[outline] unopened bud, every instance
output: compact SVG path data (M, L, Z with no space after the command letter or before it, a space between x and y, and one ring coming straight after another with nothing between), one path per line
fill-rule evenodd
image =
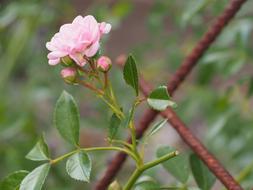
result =
M112 63L110 58L106 56L101 56L97 61L97 67L100 71L105 72L109 71L109 70L111 67Z
M77 72L75 68L64 68L63 70L62 68L61 75L62 77L66 83L71 84L75 84L76 82Z
M113 181L115 182L112 182L109 186L108 190L122 190L121 186L120 185L117 181Z
M66 57L62 57L61 60L61 64L66 67L67 65L67 67L70 66L74 65L74 61L68 56L64 56Z

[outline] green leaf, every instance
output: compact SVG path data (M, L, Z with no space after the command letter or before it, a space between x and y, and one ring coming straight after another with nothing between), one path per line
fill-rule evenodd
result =
M127 84L133 87L136 93L136 96L138 96L139 92L138 78L138 74L136 64L136 62L132 55L131 55L129 56L128 56L127 60L124 66L123 72L124 78Z
M197 155L193 154L190 157L190 164L193 175L196 182L200 189L205 190L210 190L213 185L215 181L215 177L214 176L205 165L198 157Z
M122 190L122 188L120 184L116 181L113 182L109 185L108 190Z
M174 108L177 106L176 103L170 100L170 97L168 93L167 88L166 86L159 86L158 88L153 91L152 91L147 100L149 106L156 110L161 111L165 110L168 106L170 106Z
M152 178L149 176L143 176L139 178L134 187L134 190L156 190L160 189L160 187L158 183Z
M50 164L46 163L36 168L25 177L21 183L20 188L19 190L41 190L42 186L43 185L48 174L50 168Z
M180 154L179 155L167 161L162 163L163 167L172 175L178 180L183 183L187 183L186 182L189 176L189 172L190 173L187 159L186 155ZM175 149L171 147L167 146L163 147L160 147L157 151L157 157L161 157L171 152L175 151Z
M31 160L38 161L49 160L50 158L49 159L49 154L48 147L46 143L43 135L42 135L36 144L33 148L26 156L26 158Z
M151 137L152 136L160 130L168 120L169 119L165 119L155 124L147 135L147 137Z
M113 140L114 139L116 135L121 122L121 121L117 116L116 114L113 114L110 120L109 131L108 129L109 133L109 135L108 133L109 140Z
M66 170L69 175L74 179L84 181L89 182L91 170L92 164L90 158L88 154L84 152L78 152L70 157L67 161L66 166Z
M77 105L74 99L70 94L65 91L63 91L61 95L56 104L56 105L54 113L54 123L56 127L60 133L63 138L72 144L78 146L79 144L79 131L80 127L79 120L79 112L77 106Z
M159 190L181 190L185 188L183 187L178 187L170 186L168 187L160 187ZM189 190L189 188L186 189Z
M151 181L145 181L147 182L138 183L134 188L134 190L159 190L160 188L158 184Z
M3 190L18 190L21 182L24 178L29 172L24 170L19 170L21 171L17 171L9 175L2 180L0 184L0 189Z

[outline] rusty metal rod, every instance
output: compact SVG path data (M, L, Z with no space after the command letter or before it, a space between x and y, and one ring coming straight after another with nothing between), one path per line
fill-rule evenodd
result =
M189 74L198 61L203 55L214 41L219 35L223 29L239 10L241 6L247 0L232 0L222 13L211 26L188 56L185 59L180 67L170 81L168 85L168 90L171 95L173 95L175 91L184 80ZM122 153L118 153L112 161L105 172L103 176L98 182L95 189L98 190L106 190L106 189L113 179L116 176L127 156ZM218 174L215 174L224 185L229 189L237 190L242 189L235 181L232 177L222 166L222 171L219 175L220 170L214 169L217 165L220 165L218 161L211 171L216 170ZM137 138L141 138L143 133L148 127L150 123L154 120L158 113L154 110L148 109L144 114L139 123L137 130ZM189 142L184 139L187 144L192 148L193 148L195 143L191 144L188 144ZM143 80L141 80L140 85L141 89L146 88L146 86L142 85ZM203 160L206 164L213 161L213 159L208 160ZM207 153L201 154L198 152L197 154L202 156ZM181 130L177 130L181 137ZM183 127L178 129L186 128L183 124ZM182 124L180 120L180 122L175 122ZM204 146L200 143L201 147ZM191 135L191 132L187 130ZM200 151L197 148L196 151ZM177 128L174 126L176 130ZM175 118L179 119L178 117ZM196 138L193 139L197 140Z

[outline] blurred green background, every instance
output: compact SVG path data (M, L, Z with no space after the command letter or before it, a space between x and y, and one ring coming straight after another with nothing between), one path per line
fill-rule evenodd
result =
M111 0L105 1L93 0L0 0L0 153L0 178L15 170L23 169L30 170L38 164L24 158L26 154L32 147L41 133L45 132L52 154L56 157L70 149L61 139L52 125L52 116L54 105L62 90L65 89L71 93L79 103L82 131L81 136L82 146L96 146L105 144L104 138L106 134L110 112L103 103L94 97L92 93L80 87L66 85L59 76L60 67L52 67L47 64L47 52L45 45L64 23L70 22L79 14L84 15L93 14L100 21L111 22L113 29L103 42L103 52L114 60L121 54L133 53L137 59L139 72L155 86L166 83L217 15L222 11L229 0L155 0L139 0L133 1ZM244 168L251 164L253 159L253 19L253 1L248 1L202 59L199 64L176 93L174 99L179 105L176 111L191 129L228 169L235 177ZM63 190L72 189L90 189L95 181L102 175L105 167L112 157L101 153L94 155L92 184L88 184L77 182L69 178L64 171L64 163L54 167L45 185L45 189ZM172 128L167 127L154 136L147 151L148 159L154 156L154 149L160 145L171 145L184 152L190 152ZM133 97L132 91L124 84L120 70L114 67L111 73L112 80L122 105L127 108ZM159 168L148 172L163 184L177 183L174 179ZM253 186L253 171L242 183L244 188L248 189ZM132 163L128 161L127 166L121 173L120 182L130 174ZM136 121L142 112L142 107L137 114ZM119 136L125 137L127 132L123 131ZM194 182L191 178L188 183L194 186ZM215 187L220 187L218 182Z

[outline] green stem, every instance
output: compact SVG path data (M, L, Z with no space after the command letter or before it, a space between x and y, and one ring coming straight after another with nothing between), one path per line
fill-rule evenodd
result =
M140 168L136 168L135 170L129 179L129 180L126 185L123 189L124 190L130 190L137 180L141 175L141 174L145 171Z
M115 102L117 105L117 101L116 98L114 94L114 92L112 88L111 82L108 80L108 87L110 95L112 102Z
M142 167L145 171L146 170L155 166L163 162L167 161L167 160L172 158L178 155L180 153L177 151L173 151L175 152L172 152L157 159L153 161L147 163Z
M87 88L88 88L96 93L98 96L99 97L107 104L120 119L123 119L125 117L123 113L118 107L118 105L114 102L112 103L110 102L104 97L105 95L104 91L101 90L86 82L82 80L77 80L78 83Z
M122 112L120 107L115 97L112 86L111 85L110 81L108 77L108 72L104 73L104 83L103 81L104 89L104 95L100 96L99 96L112 110L122 121L125 117L124 113Z
M81 148L68 153L61 156L55 159L50 161L51 164L54 164L74 154L80 151L90 152L95 151L103 151L110 150L124 152L130 156L137 162L138 162L138 157L136 157L136 155L127 149L126 149L119 147L93 147L89 148Z
M99 82L99 83L102 88L104 84L101 78L100 78L99 74L95 73L94 74L95 79Z
M50 164L54 164L72 155L78 152L80 150L76 149L78 150L75 150L66 154L63 155L57 158L50 161Z
M130 127L131 137L132 145L132 149L134 153L138 158L138 162L137 164L139 167L143 165L143 159L140 155L137 149L136 137L136 133L135 128L132 120L130 123L129 129Z
M91 90L95 92L101 96L105 95L104 94L104 92L102 90L98 89L92 85L82 80L77 80L78 83L85 87L90 89Z
M133 124L133 121L131 121L130 124L129 129L130 127L131 135L132 143L134 151L137 151L136 138L136 133L135 128Z
M88 75L89 75L89 71L88 71L82 67L78 65L75 65L75 67L84 73Z
M138 158L139 158L139 162L137 164L139 167L143 165L143 158L139 153L137 149L136 135L136 131L133 120L135 109L137 105L136 102L135 102L132 107L131 111L130 112L129 120L130 120L128 128L129 128L131 136L132 146L133 151Z
M95 62L92 60L88 60L88 62L91 68L94 72L95 73L97 73L96 66L95 67Z
M121 111L121 107L120 107L116 98L114 94L114 92L111 84L109 78L107 78L107 90L108 90L106 94L107 95L109 99L115 107Z
M104 77L104 90L106 90L108 86L108 72L104 72L106 73L103 73Z
M128 149L132 149L132 144L129 143L121 140L113 139L112 138L111 143L116 143L124 146L128 148Z
M111 150L124 152L130 156L135 160L138 161L137 157L130 151L127 149L126 149L119 147L93 147L91 148L84 148L80 149L83 150L87 152L92 151L98 151Z
M123 190L130 190L133 186L137 180L144 171L157 165L174 157L178 155L178 151L174 151L155 160L147 163L142 166L143 167L136 168L132 175L131 176Z
M105 96L99 96L112 110L120 119L123 119L125 117L122 111L119 109L114 105L107 100L105 100L107 99L103 97Z

